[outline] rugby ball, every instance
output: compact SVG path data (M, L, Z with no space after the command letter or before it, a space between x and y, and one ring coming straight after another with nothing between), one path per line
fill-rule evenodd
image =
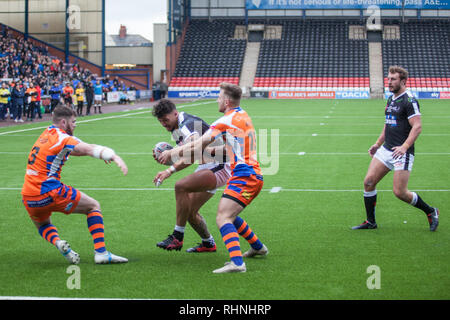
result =
M155 156L157 159L161 154L161 153L167 150L170 150L174 148L169 144L166 142L160 142L156 144L153 150L154 150ZM165 163L168 165L172 165L173 163L171 160L170 163Z

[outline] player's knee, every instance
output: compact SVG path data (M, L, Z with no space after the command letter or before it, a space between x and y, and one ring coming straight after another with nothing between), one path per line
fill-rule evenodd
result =
M393 190L394 195L399 199L405 201L409 200L408 199L407 194L407 190L406 190L402 188L394 187Z
M184 180L185 179L182 179L178 181L175 184L175 192L188 192L187 185Z
M364 180L364 190L367 191L373 191L375 187L375 183L373 178L371 176L367 176Z
M220 228L225 224L223 216L218 213L216 217L216 224L218 227L219 228Z
M101 211L101 207L99 202L97 200L93 199L92 199L89 204L88 207L88 212L90 212L96 210Z

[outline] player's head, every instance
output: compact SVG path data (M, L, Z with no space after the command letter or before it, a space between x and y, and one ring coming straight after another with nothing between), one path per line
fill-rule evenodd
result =
M157 118L163 127L168 131L172 131L178 128L178 116L179 114L174 103L167 99L161 99L153 108L152 115Z
M407 80L408 78L408 71L403 68L399 66L390 66L389 68L388 81L389 91L395 94L405 89Z
M76 125L76 115L75 111L68 107L64 106L59 106L54 109L53 113L53 117L52 121L54 125L63 130L69 135L73 135Z
M236 85L229 83L224 82L220 84L220 91L219 96L217 101L219 105L219 111L224 113L226 109L236 107L240 105L240 100L242 96L242 89L237 85Z

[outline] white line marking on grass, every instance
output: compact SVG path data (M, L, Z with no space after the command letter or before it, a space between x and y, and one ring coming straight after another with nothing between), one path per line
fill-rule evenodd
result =
M282 188L280 187L272 187L274 188L270 189L270 193L276 193L280 192Z
M273 153L270 155L287 155L285 156L293 155L304 156L302 155L323 156L330 156L334 155L341 156L365 156L369 154L367 152L359 153L353 153L327 152L320 153L308 152L309 153L303 152L284 152L286 153L280 152L282 153ZM150 152L122 152L118 151L117 153L121 155L140 156L140 155L144 156L148 156L153 154ZM8 155L21 155L29 153L29 151L18 151L14 152L4 151L0 151L0 156L1 154ZM435 156L449 156L450 153L428 153L416 153L416 155ZM258 155L267 155L261 153Z
M379 136L379 133L375 133L371 134L363 133L352 134L348 133L335 134L331 133L321 133L320 135L321 137L328 136L332 137L335 136L337 137L342 136L352 136L361 137L368 136L372 137L375 136ZM117 137L124 137L137 136L133 134L80 134L79 136ZM297 137L318 136L317 132L313 134L307 133L302 133L298 134L279 134L280 137ZM0 136L8 134L17 133L34 130L47 128L48 126L43 127L39 127L27 129L13 131L0 133ZM431 134L427 134L421 134L421 136L439 137L444 136L450 136L450 134L445 133ZM165 134L140 134L139 137L152 136L162 136ZM22 134L18 135L14 135L14 137L19 137L36 136L31 134ZM128 119L133 119L133 116L127 116ZM104 118L93 120L94 121L102 120L106 118ZM158 127L159 125L155 124L150 126ZM90 120L83 120L86 121L92 121Z
M145 111L135 112L112 116L108 116L99 118L90 119L77 121L77 124L84 123L99 121L113 119L127 117L135 115L143 114L149 112L149 106ZM0 136L9 134L16 133L31 131L36 130L45 129L49 126L48 125L46 126L36 127L32 128L17 130L2 132L0 132ZM185 105L177 106L177 109L193 106L203 105L207 104L216 103L216 101L207 101L209 102L197 103L198 104Z
M280 188L278 192L326 192L324 193L333 192L363 192L363 189L289 189L278 187L274 187L269 189L262 189L262 191L272 193L273 188ZM173 191L174 188L121 188L102 188L100 187L92 188L74 187L77 189L83 191L83 190L88 191ZM450 189L412 189L413 191L422 192L450 192ZM17 191L22 190L22 187L0 187L0 191ZM387 190L377 190L377 192L393 192L389 189ZM220 188L217 190L224 190L224 188Z

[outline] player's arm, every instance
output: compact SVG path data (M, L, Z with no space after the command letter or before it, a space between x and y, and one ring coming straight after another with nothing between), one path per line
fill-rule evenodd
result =
M92 144L88 144L83 142L79 142L74 148L70 155L79 156L90 156L95 158L104 160L106 163L110 163L112 161L116 163L119 168L120 168L124 175L126 175L128 171L127 165L125 163L121 158L121 157L116 154L115 151L110 148L103 146Z
M405 141L401 146L397 146L392 148L393 152L393 155L392 153L394 159L398 158L404 155L407 151L414 143L420 134L422 130L421 119L421 115L417 115L408 119L408 121L411 126L411 129L407 139Z
M174 173L178 171L180 171L188 167L194 162L192 158L191 160L193 161L186 161L186 158L182 157L179 157L181 158L177 161L167 169L163 171L158 172L155 177L153 181L156 186L159 186L164 180L168 178ZM195 133L188 137L186 141L189 142L193 141L199 138L199 135L196 131ZM159 161L159 160L155 158L155 160ZM160 163L164 164L165 163L161 162ZM155 157L155 153L154 156Z
M386 125L384 125L383 129L375 144L374 144L369 148L368 152L371 157L373 157L378 149L382 146L385 140L385 131Z
M169 162L169 160L173 158L178 157L182 158L183 157L188 158L188 157L192 159L192 156L198 154L202 154L204 149L213 141L214 141L214 137L210 130L203 135L201 137L182 146L177 147L170 150L163 151L157 160L161 163L165 163Z

